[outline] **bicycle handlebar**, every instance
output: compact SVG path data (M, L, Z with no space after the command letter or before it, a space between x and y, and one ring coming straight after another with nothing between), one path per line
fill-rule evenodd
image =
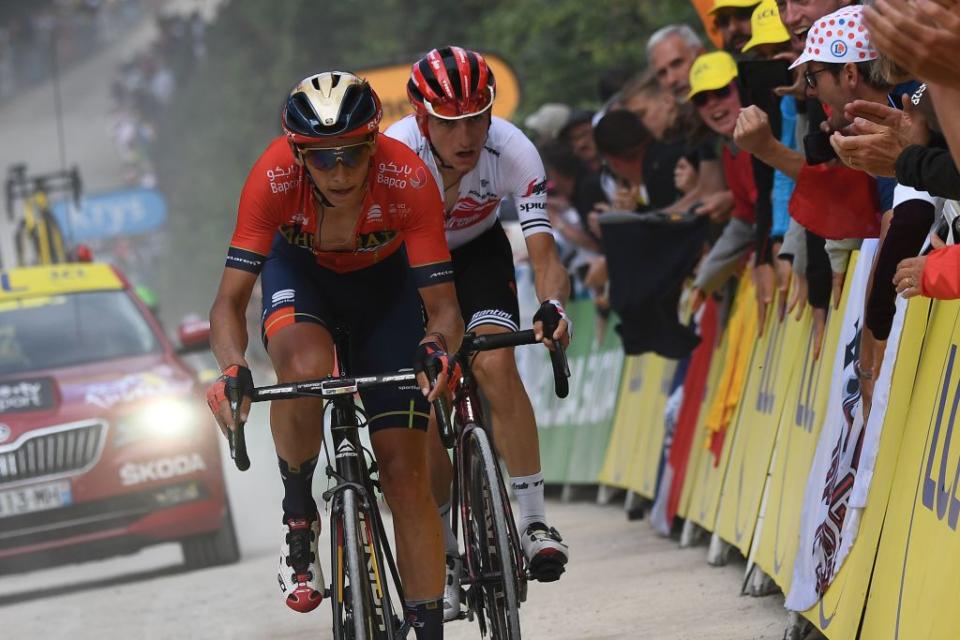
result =
M503 348L536 344L537 340L534 331L530 329L516 332L478 335L472 334L465 335L459 354L466 354ZM554 378L556 395L560 398L566 398L569 392L569 381L570 371L564 347L556 342L555 349L550 351L550 355Z
M329 399L352 394L364 389L401 383L416 383L416 376L411 368L389 374L348 378L327 377L323 379L279 384L254 388L250 402L257 402L290 399L307 396ZM539 343L532 329L510 333L478 335L466 334L456 357L465 357L477 352ZM238 388L228 387L226 391L233 413L235 429L227 431L231 457L239 470L243 471L249 468L250 464L245 442L244 425L239 419L242 398ZM569 393L568 379L570 373L564 349L559 343L550 353L557 397L564 398ZM448 448L453 445L454 431L449 419L449 411L442 396L433 402L441 437ZM434 372L427 372L435 381Z
M416 378L412 370L401 370L396 373L381 375L350 378L338 378L332 377L316 380L280 384L255 388L251 400L254 402L290 399L307 396L329 399L344 395L351 395L362 389L407 382L415 382Z

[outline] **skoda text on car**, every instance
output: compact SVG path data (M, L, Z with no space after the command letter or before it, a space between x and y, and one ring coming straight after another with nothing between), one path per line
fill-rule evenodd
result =
M217 433L202 405L193 372L185 365L155 319L119 272L106 264L80 263L10 269L0 272L0 571L35 568L39 565L126 553L157 542L180 541L187 566L195 567L236 561L238 550L222 474ZM181 349L206 344L210 327L203 322L180 325Z

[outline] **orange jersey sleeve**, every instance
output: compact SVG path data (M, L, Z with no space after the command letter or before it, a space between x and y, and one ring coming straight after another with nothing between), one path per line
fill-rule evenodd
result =
M230 243L226 266L258 274L286 212L296 210L303 196L305 182L302 168L295 163L292 153L285 139L281 136L273 140L254 165L247 177L240 198L236 225Z

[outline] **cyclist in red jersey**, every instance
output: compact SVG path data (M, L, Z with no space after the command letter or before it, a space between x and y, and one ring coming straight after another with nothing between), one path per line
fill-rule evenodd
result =
M497 84L482 54L453 46L433 50L413 65L406 91L416 113L391 126L386 133L411 147L431 171L435 189L445 200L447 241L451 249L457 295L468 330L481 334L519 330L520 321L512 250L498 219L501 198L514 198L534 274L536 292L542 304L533 318L535 332L543 333L544 324L558 327L553 334L543 336L550 349L555 341L568 345L573 328L562 307L569 295L569 276L559 259L546 210L546 179L543 164L533 143L515 126L491 114ZM569 558L569 550L557 531L547 524L537 430L533 409L520 377L512 348L479 353L471 366L490 404L495 439L511 476L511 484L518 506L517 526L532 578L545 582L559 579ZM444 518L448 574L444 597L445 615L450 620L459 614L461 562L448 518ZM434 495L442 512L449 511L451 464L437 438L431 438L431 465L434 476Z
M254 386L244 355L247 343L244 312L259 274L263 291L262 337L280 382L321 378L333 372L333 331L342 327L349 329L351 370L356 376L415 366L421 386L361 393L385 496L393 514L399 567L405 592L407 615L414 623L418 640L441 639L444 568L440 519L431 495L426 459L429 403L447 382L447 350L457 350L464 330L452 281L451 259L444 237L442 204L422 162L401 143L377 135L382 112L379 99L366 82L349 73L329 72L305 78L290 93L281 119L285 135L274 139L249 173L240 200L238 218L217 296L210 313L212 349L224 374L208 391L208 400L222 430L235 428L223 391L228 381L248 390ZM322 401L306 398L272 403L270 417L284 490L279 580L284 601L294 610L307 612L319 605L324 588L317 547L320 524L310 486L322 441ZM432 389L422 373L429 363L442 372ZM249 409L249 399L241 407L244 420Z

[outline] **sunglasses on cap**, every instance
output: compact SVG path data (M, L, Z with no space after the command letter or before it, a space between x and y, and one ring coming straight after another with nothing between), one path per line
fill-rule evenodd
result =
M301 152L306 162L311 166L320 171L328 171L334 169L338 161L348 168L355 168L366 160L366 151L374 145L373 141L368 140L356 144L337 147L323 147L303 148Z
M712 96L718 99L723 99L729 96L731 92L731 86L729 83L727 86L713 90L700 92L694 95L690 100L697 107L701 107L706 105Z
M432 102L424 98L424 105L430 114L443 119L452 120L465 118L481 114L492 107L495 96L493 87L487 86L477 91L468 101L464 102L444 97Z

